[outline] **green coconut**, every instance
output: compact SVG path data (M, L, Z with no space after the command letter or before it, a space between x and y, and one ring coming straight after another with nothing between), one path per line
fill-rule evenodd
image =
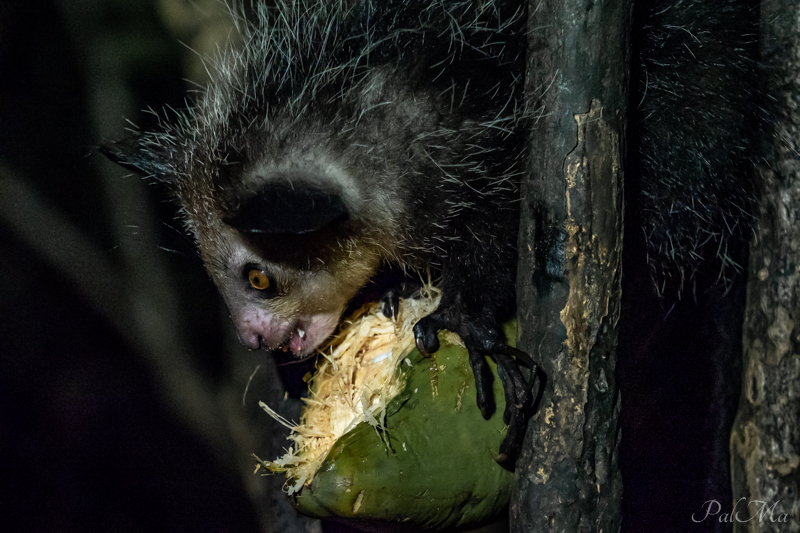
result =
M468 361L467 351L456 335L445 332L440 335L441 348L430 358L423 357L414 347L413 325L438 305L438 295L431 289L418 299L401 300L398 316L394 321L384 317L378 304L364 310L351 320L324 353L312 382L300 425L290 425L294 444L286 455L273 461L258 461L272 472L285 472L287 479L286 487L298 510L314 517L401 524L426 529L464 528L489 521L507 508L514 477L493 460L507 430L501 418L505 403L499 378L493 381L496 413L486 422L476 405L474 377ZM510 343L514 343L514 323L505 328ZM262 404L274 417L279 416Z

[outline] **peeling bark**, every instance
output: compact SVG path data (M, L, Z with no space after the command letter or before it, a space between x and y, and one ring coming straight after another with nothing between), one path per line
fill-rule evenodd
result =
M529 423L525 446L517 466L517 480L511 504L511 531L618 531L620 524L619 508L622 488L617 462L620 399L614 372L621 288L622 207L622 168L628 77L630 4L625 1L575 5L548 0L529 5L529 63L527 85L529 107L542 113L532 126L528 175L523 184L518 285L520 347L533 355L547 377L539 409Z
M762 186L759 217L751 250L746 317L745 322L742 396L731 440L731 448L734 495L734 508L729 517L735 532L800 531L800 359L800 158L800 15L800 5L786 0L770 0L762 3L762 53L766 69L766 91L772 97L771 142L767 163L759 169Z

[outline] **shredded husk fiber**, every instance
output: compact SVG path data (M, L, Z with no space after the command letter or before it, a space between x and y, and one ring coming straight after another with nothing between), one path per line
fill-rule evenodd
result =
M394 319L387 318L382 312L383 304L377 303L366 306L342 323L339 333L321 349L316 373L311 382L309 395L299 424L295 425L288 422L262 402L259 403L265 411L293 431L289 438L294 442L285 455L271 462L259 460L259 464L274 472L284 472L287 477L287 492L291 495L310 483L326 456L337 440L361 422L367 422L380 432L386 431L385 425L386 407L389 401L403 389L403 374L398 367L415 346L413 327L419 319L431 313L439 304L440 294L436 288L425 286L418 297L400 300L399 309Z

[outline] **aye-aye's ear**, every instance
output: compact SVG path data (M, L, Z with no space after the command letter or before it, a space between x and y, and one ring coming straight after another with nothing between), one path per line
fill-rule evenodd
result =
M314 232L349 219L349 213L340 195L304 181L281 180L267 184L254 195L241 203L231 216L223 220L228 224L242 233L253 236L268 235L302 235Z

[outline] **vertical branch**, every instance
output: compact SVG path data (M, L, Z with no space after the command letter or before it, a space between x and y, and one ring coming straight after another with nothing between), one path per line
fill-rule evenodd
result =
M546 375L546 386L538 411L529 424L525 448L518 463L516 485L511 504L512 531L617 531L620 523L619 514L622 487L617 465L619 397L614 372L621 290L622 200L622 177L628 84L630 2L625 1L585 4L545 0L529 5L529 58L526 84L528 109L541 109L541 117L531 127L528 175L523 183L518 284L520 347L535 356Z
M772 103L771 140L766 164L759 169L761 184L760 210L750 257L747 303L744 331L743 386L739 409L731 438L731 461L735 505L731 518L735 531L800 531L800 351L800 118L796 112L800 90L800 7L797 2L770 0L762 3L761 28L761 47L765 68L766 91Z

